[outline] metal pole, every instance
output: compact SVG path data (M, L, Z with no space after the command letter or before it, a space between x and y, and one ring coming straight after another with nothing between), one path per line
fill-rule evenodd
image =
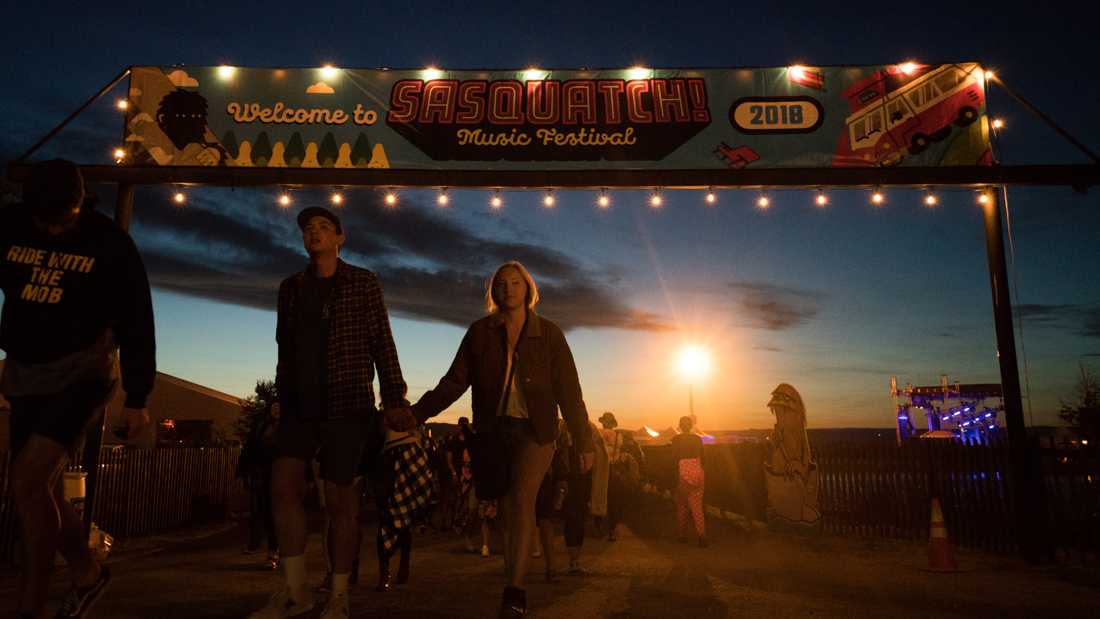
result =
M1014 498L1014 514L1017 542L1023 557L1030 563L1040 562L1042 555L1042 509L1038 470L1033 466L1031 448L1024 420L1014 334L1000 209L1003 202L1000 189L987 189L983 211L988 263L1002 388L1010 452L1010 469Z
M1092 160L1093 163L1100 164L1100 157L1085 145L1070 134L1043 112L1029 101L1010 88L998 77L994 77L993 81L999 86L1008 94L1027 109L1038 117L1056 132Z
M84 468L87 473L86 481L84 523L86 528L90 527L95 496L97 490L100 458L103 436L106 429L107 411L105 407L98 424L94 424L89 430L86 437L83 457L84 461ZM134 190L134 184L120 183L117 188L115 215L115 221L119 228L125 231L129 230L133 204Z
M111 81L86 101L46 135L37 142L18 158L15 162L22 162L26 160L40 148L57 134L70 122L78 116L93 103L111 90L130 73L131 68L127 67Z
M689 383L689 415L693 423L695 422L695 417L693 403L693 383Z

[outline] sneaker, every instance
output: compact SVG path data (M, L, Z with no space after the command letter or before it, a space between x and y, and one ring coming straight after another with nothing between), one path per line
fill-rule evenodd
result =
M313 610L315 604L312 597L302 603L296 602L290 594L290 587L284 587L272 596L265 607L249 615L249 619L280 619L302 615Z
M489 546L485 545L483 545L481 549L481 556L484 558L488 558L490 555L490 551Z
M332 596L327 603L324 610L319 619L346 619L350 618L349 602L347 594L341 593Z
M99 575L95 582L86 587L73 587L67 595L56 615L55 619L84 617L86 614L105 591L111 580L110 571L106 566L101 566Z
M526 595L524 590L509 586L505 588L502 597L501 607L498 617L501 619L518 619L527 615Z

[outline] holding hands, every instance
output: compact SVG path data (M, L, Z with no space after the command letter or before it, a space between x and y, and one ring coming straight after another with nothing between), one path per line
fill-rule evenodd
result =
M383 413L388 428L394 431L401 432L407 432L413 430L419 425L419 421L413 414L410 407L404 406L384 410Z

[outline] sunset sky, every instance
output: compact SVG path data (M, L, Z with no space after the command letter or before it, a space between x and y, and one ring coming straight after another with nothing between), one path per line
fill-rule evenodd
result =
M688 385L675 371L676 354L687 343L703 344L714 356L713 372L694 386L696 412L707 429L761 428L773 424L765 403L777 382L791 382L804 396L811 427L891 426L889 380L936 385L941 373L961 382L999 382L981 212L971 191L940 189L941 203L933 210L922 205L919 190L888 190L886 204L872 207L866 191L831 191L827 209L814 208L812 191L771 191L772 208L756 209L754 191L722 191L712 207L695 191L666 192L663 208L651 209L645 191L615 191L610 210L596 209L594 192L560 191L554 209L543 208L539 192L506 192L504 209L490 210L487 191L455 191L444 210L430 191L402 191L397 208L387 209L373 190L348 191L342 214L349 238L344 259L377 272L383 283L411 399L433 386L450 363L466 325L481 315L485 279L502 260L519 259L531 269L543 290L542 314L566 327L592 417L613 410L624 427L669 427L687 410ZM878 25L866 20L875 12L841 4L798 10L704 2L691 11L615 2L547 5L452 8L454 3L321 8L323 3L210 7L178 1L129 10L38 2L4 10L11 23L4 40L3 92L0 96L0 162L16 157L126 65L373 66L474 68L615 66L687 67L882 64L905 60L982 62L1094 149L1100 149L1100 91L1090 72L1092 25L1005 7L920 4L921 19ZM306 264L294 216L303 205L324 203L326 191L296 190L291 208L277 206L277 188L190 190L185 208L172 206L169 188L143 187L136 194L133 232L154 284L159 370L233 394L247 395L255 381L275 373L274 308L277 282ZM1053 424L1060 397L1068 397L1080 363L1100 369L1099 198L1064 187L1009 189L1016 303L1022 315L1021 364L1026 419ZM1006 163L1081 163L1084 159L1003 94L992 94L989 111L1007 122L999 152ZM121 124L111 96L40 154L103 163L120 138ZM468 396L442 416L446 421L468 412ZM108 213L114 203L111 187L96 187Z

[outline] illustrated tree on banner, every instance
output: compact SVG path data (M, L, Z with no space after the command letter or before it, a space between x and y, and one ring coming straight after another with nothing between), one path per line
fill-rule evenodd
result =
M285 161L288 166L297 167L301 166L305 156L305 146L300 133L296 131L292 135L287 145L284 155Z
M322 167L333 167L338 156L338 148L333 133L327 132L323 138L317 155L318 161Z
M355 167L367 167L371 159L371 146L369 141L365 134L360 132L354 143L351 153L351 161Z
M251 153L251 158L254 165L258 167L262 167L267 166L273 151L267 132L265 131L259 134L253 147Z

